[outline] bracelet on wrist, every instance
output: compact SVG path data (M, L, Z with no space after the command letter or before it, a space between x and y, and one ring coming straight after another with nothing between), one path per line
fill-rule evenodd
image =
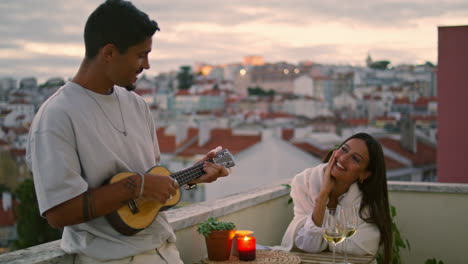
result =
M183 186L185 190L191 190L196 188L197 186L197 184L187 184L189 183L186 184Z

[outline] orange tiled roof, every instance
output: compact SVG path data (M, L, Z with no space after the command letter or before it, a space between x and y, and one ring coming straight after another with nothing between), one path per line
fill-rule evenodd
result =
M24 99L16 99L12 101L11 100L10 104L30 104L30 102Z
M428 165L436 163L436 148L418 141L417 144L417 153L412 153L404 149L401 145L399 141L389 138L379 138L379 142L385 147L391 150L408 159L412 162L413 166L421 166Z
M216 80L212 79L197 79L199 80L195 80L194 83L198 85L210 85L210 84L212 85L216 83Z
M294 143L295 146L323 160L326 156L328 154L329 150L323 150L308 143L302 142L304 143ZM391 170L405 167L405 165L389 157L385 156L386 170Z
M282 139L288 141L292 138L294 137L294 129L290 128L284 128L286 129L282 129Z
M240 99L242 98L236 97L229 97L227 98L226 98L225 102L228 104L237 103L242 100Z
M186 89L187 90L179 89L177 93L176 92L175 96L180 96L191 95L189 91Z
M408 97L404 97L402 98L395 98L393 102L395 104L409 104L410 102Z
M367 100L365 101L372 100L376 100L374 101L382 100L382 97L378 95L366 94L363 95L363 100Z
M386 169L389 170L397 169L407 167L402 163L398 162L398 161L391 158L387 156L385 156L385 159Z
M360 118L362 119L349 119L345 120L345 123L350 126L360 126L364 125L365 126L369 124L369 120L365 118Z
M29 128L25 127L14 127L7 130L12 130L14 133L18 135L23 134L28 134L29 130Z
M299 142L297 143L293 143L293 145L306 152L307 152L312 155L321 159L324 159L330 150L324 150L305 142Z
M424 96L420 97L416 100L414 104L415 106L419 106L423 107L427 106L429 102L437 102L436 97L427 97Z
M391 92L402 92L403 90L403 88L401 87L390 87L388 90Z
M327 76L313 76L311 77L315 80L331 80L331 78Z
M194 137L198 136L198 129L192 127L188 128L188 133L187 138L178 145L176 145L176 136L174 135L165 135L165 129L166 128L162 127L157 129L157 135L160 151L162 153L175 153L176 149L180 146L185 144L188 141Z
M1 109L0 111L0 115L4 115L8 114L12 112L12 110L8 109Z
M11 149L10 147L10 154L15 157L21 157L26 155L26 149L24 148L16 148L12 147Z
M417 121L437 121L437 116L435 115L413 115L409 117L412 118L410 119Z
M273 112L263 112L259 114L262 119L267 119L284 118L294 118L294 116L290 114L286 113L277 112L271 113Z
M219 146L229 149L232 154L238 153L256 144L261 141L261 135L233 135L231 129L217 128L211 130L211 136L208 142L202 146L198 146L198 142L194 143L179 154L179 155L184 156L191 156L201 154L205 154L209 151Z
M163 153L174 153L176 149L176 139L175 135L165 135L165 129L166 128L162 127L157 129L157 137L159 145L160 152Z
M376 119L374 120L379 121L396 121L396 118L392 116L379 116L374 118Z

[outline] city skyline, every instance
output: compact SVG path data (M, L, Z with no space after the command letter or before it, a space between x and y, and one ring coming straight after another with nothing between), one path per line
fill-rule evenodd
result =
M247 1L215 1L211 0L193 1L166 1L134 0L134 4L158 22L162 30L156 34L153 40L153 50L150 56L151 69L145 73L152 75L177 69L182 65L192 65L198 62L217 64L241 62L243 57L249 55L263 56L267 62L286 61L292 63L303 61L312 61L317 63L363 65L368 54L375 60L390 60L394 65L402 63L417 64L427 61L437 64L437 27L467 24L468 3L460 1L393 1L388 0L376 2L366 0L360 1L313 1L301 0L287 1L271 0L254 3ZM30 1L5 1L0 3L0 77L22 78L28 76L36 76L40 81L52 77L70 77L74 75L83 57L84 47L82 38L85 21L98 4L90 0L75 2L52 0L45 3Z

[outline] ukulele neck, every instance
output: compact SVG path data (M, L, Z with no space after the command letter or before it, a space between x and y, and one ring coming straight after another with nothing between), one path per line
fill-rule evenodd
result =
M195 179L196 179L202 176L205 172L203 169L203 162L200 163L186 169L177 172L170 175L170 177L176 179L180 186L184 185ZM211 161L213 160L209 160L207 161Z

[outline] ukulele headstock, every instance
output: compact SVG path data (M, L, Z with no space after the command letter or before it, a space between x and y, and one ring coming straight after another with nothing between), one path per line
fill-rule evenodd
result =
M233 155L226 149L222 149L221 151L217 152L217 153L213 159L213 163L224 166L225 168L229 168L235 166L235 163Z

